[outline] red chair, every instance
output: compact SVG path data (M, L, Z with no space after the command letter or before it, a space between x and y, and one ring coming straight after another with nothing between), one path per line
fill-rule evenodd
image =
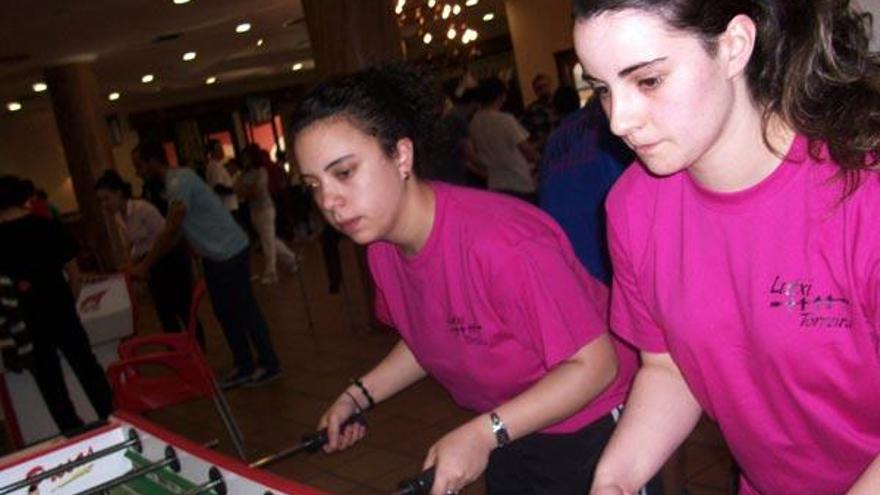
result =
M155 352L121 360L108 366L107 374L113 393L114 406L119 409L139 414L205 397L212 399L237 453L241 459L246 460L241 433L231 413L230 409L209 365L198 347L187 351Z
M146 350L156 351L156 348L167 351L187 351L195 348L200 351L196 335L198 323L198 309L207 291L205 279L201 278L196 284L193 291L186 329L182 332L170 332L141 336L135 336L125 340L119 346L117 352L121 359L129 359L141 354Z

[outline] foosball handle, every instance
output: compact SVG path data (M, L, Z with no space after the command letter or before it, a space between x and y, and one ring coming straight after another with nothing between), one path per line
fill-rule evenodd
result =
M323 428L315 433L304 435L300 444L307 453L315 453L325 446L329 440L328 432L327 428ZM360 413L355 413L339 426L340 433L350 426L355 424L359 424L365 427L367 426L366 418Z
M434 482L435 472L435 467L431 467L421 473L417 476L403 481L398 485L398 489L393 495L429 495Z

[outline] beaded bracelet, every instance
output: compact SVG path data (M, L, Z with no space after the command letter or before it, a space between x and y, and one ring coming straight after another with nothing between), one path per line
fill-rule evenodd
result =
M360 404L354 396L354 395L349 392L348 390L344 390L344 394L348 396L353 402L355 406L357 414L362 414L363 410Z
M372 409L375 405L375 401L369 392L360 379L355 378L351 380L351 383L359 388L364 396L368 402L368 406L366 410Z

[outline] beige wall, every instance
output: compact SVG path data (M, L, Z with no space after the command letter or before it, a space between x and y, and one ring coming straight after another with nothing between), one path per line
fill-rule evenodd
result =
M573 48L571 29L571 0L505 0L506 10L520 84L526 104L535 99L531 86L531 79L539 73L545 73L554 80L554 84L558 85L556 65L554 55L558 51Z
M58 207L62 213L75 212L78 208L67 167L66 159L52 110L48 107L38 108L32 106L19 112L0 116L0 174L12 174L30 179L40 188L46 190L50 201ZM137 141L137 135L127 127L126 119L122 119L123 143L113 147L113 153L117 168L124 178L134 184L135 191L139 190L140 181L136 179L130 156L130 151Z

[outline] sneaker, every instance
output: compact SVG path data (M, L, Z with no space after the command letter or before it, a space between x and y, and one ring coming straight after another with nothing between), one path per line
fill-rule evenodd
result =
M281 375L281 371L277 369L275 370L269 370L265 368L258 368L250 377L248 381L242 385L246 387L254 387L262 385L278 379Z
M273 275L265 275L261 277L260 282L261 284L266 285L273 285L279 282L279 279L277 274Z
M220 380L219 385L221 389L226 390L240 386L251 380L254 373L244 373L239 371L238 368L233 368L224 378Z

